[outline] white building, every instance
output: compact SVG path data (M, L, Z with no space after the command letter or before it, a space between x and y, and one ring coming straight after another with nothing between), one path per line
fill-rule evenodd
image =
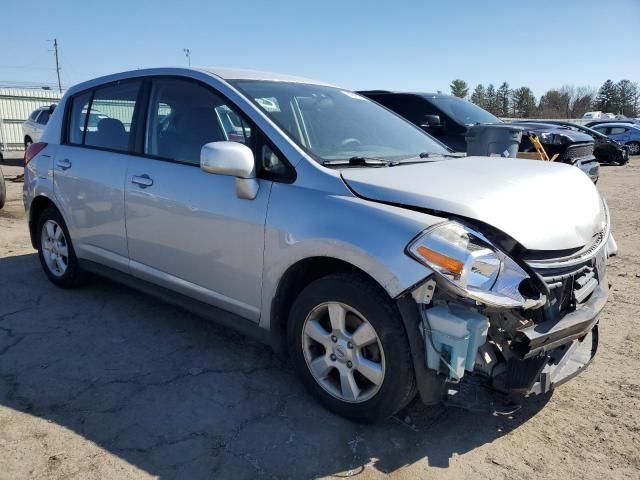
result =
M34 89L0 88L0 152L20 150L24 149L24 139L22 129L22 124L36 108L43 106L47 106L58 102L62 95L52 90Z

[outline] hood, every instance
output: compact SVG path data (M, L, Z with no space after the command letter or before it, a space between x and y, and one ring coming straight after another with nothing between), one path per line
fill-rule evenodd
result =
M548 124L536 122L517 122L513 123L504 123L507 125L521 128L535 132L540 138L543 133L567 139L563 141L561 140L557 143L568 143L589 142L593 142L592 136L586 133L573 130L560 125ZM547 143L542 137L541 139L542 144Z
M342 178L357 195L371 200L434 210L483 222L501 230L529 250L560 250L578 248L590 243L593 236L604 228L605 216L600 195L587 175L576 167L557 163L497 157L466 157L453 159L383 168L343 169Z

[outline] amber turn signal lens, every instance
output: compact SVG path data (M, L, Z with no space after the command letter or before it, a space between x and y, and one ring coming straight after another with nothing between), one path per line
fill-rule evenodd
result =
M416 251L426 260L431 263L439 266L456 274L461 274L465 263L437 252L421 245L417 247Z

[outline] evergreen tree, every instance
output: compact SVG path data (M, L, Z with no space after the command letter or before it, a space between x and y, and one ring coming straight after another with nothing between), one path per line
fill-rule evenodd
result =
M494 115L498 114L497 99L496 92L495 88L493 84L489 84L486 91L486 105L484 108Z
M471 102L482 108L486 108L487 103L486 92L485 88L482 84L478 84L475 88L471 96Z
M462 98L466 98L468 94L469 90L467 83L461 79L454 79L450 85L451 94L457 97Z
M498 88L496 96L497 96L497 106L499 111L498 115L505 117L509 116L509 109L511 97L511 90L507 82L503 82L503 84Z
M617 96L616 86L612 80L607 80L600 88L597 95L594 103L594 107L598 110L608 113L616 109L618 101Z
M512 95L512 99L515 116L521 118L529 118L534 115L536 108L536 99L532 91L529 87L521 87L514 90Z

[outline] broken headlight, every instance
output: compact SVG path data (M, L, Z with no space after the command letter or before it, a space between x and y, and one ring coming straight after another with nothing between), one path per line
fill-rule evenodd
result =
M520 284L530 276L507 255L498 249L482 235L466 226L454 221L447 221L431 227L409 244L407 251L413 258L434 270L441 284L452 289L458 294L471 298L486 305L502 307L532 307L531 300L525 298L520 292ZM542 297L532 302L538 305Z

